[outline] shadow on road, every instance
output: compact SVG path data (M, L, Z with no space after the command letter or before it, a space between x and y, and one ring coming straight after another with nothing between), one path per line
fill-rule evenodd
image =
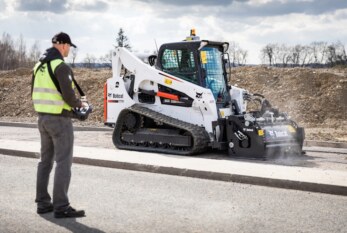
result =
M65 228L70 231L74 233L105 233L105 232L95 228L93 228L83 224L76 221L76 218L69 218L57 219L53 217L53 215L48 214L44 214L39 216L55 224Z

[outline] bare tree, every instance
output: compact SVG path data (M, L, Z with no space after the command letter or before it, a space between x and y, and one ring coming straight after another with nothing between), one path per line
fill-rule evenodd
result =
M24 38L22 34L20 34L20 36L17 41L16 45L17 49L17 56L18 62L21 66L26 65L26 44L24 40Z
M29 54L29 58L28 56L29 63L33 64L34 63L38 61L40 57L41 54L40 49L40 44L38 40L36 40L31 47Z
M324 62L327 51L327 42L324 42L320 41L320 42L315 41L310 44L311 50L312 48L313 63L316 64L323 64Z
M347 60L346 51L344 44L341 43L341 41L339 41L335 43L336 50L337 56L337 63L343 65L347 64Z
M236 65L235 62L236 64L236 57L237 57L236 53L238 45L235 41L231 41L229 44L229 51L230 57L230 61L233 67L237 66Z
M275 44L269 44L265 46L261 51L261 53L263 60L264 63L268 62L270 66L273 64L274 56L274 47L277 45Z
M345 47L340 41L337 42L332 44L327 47L327 63L332 66L339 65L346 65L347 63L347 59Z
M240 65L245 65L247 61L248 53L248 51L246 50L240 49L239 54L240 59L239 62Z
M77 57L78 52L78 48L73 48L71 51L71 55L72 63L71 61L72 67L75 67L75 61Z
M95 66L96 61L96 57L93 55L87 54L85 58L84 59L84 66L87 68L94 68Z
M285 68L292 59L291 54L290 55L291 48L288 46L284 44L283 44L278 47L278 59L279 59L281 64L282 64Z
M327 59L327 63L333 65L335 63L336 59L336 50L334 46L333 45L329 45L327 49L327 53L328 55Z
M311 46L305 45L306 46L302 46L300 61L301 62L301 66L304 66L311 63L313 60L313 52Z
M245 65L247 60L248 55L248 51L241 48L239 44L237 42L233 41L232 40L229 44L229 53L230 61L233 67L237 66L238 65Z
M326 59L328 47L327 42L322 42L320 50L321 50L321 58L320 63L323 64Z
M278 43L274 43L272 44L271 44L273 51L273 56L272 61L273 65L276 65L277 66L281 64L282 63L281 58L281 54L282 56L281 51L282 53L281 49L281 45L277 44Z
M0 42L0 69L3 70L14 69L12 68L18 67L18 61L16 52L14 47L14 43L12 37L7 33L3 33L2 38Z
M103 63L105 63L104 65L111 68L112 66L112 58L113 50L110 50L108 53L103 56L101 56L99 60Z
M293 47L292 48L292 63L295 65L299 65L300 63L300 58L302 50L302 46L299 44L298 44Z

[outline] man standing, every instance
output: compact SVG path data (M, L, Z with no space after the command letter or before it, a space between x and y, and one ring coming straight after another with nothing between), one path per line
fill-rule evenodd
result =
M52 47L46 50L46 52L34 68L32 87L32 98L35 110L38 114L38 126L41 138L41 159L38 164L36 193L37 213L42 214L54 211L54 217L58 218L75 217L84 217L86 213L82 210L76 210L70 206L68 195L69 183L70 185L72 159L73 155L73 144L74 138L71 117L73 117L72 109L76 107L88 107L87 103L77 98L74 91L73 74L72 70L64 61L64 57L68 56L70 50L70 46L77 48L72 42L68 34L61 32L52 37ZM49 176L55 159L56 164L53 189L53 204L52 199L48 191Z

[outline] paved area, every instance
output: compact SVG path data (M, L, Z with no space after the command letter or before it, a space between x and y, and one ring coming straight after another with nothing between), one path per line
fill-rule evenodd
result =
M197 157L189 157L170 155L151 153L141 153L133 151L116 150L112 144L110 131L95 132L83 131L77 131L75 134L76 141L75 152L75 162L86 164L109 167L185 176L244 183L303 190L310 191L347 195L347 155L343 152L347 149L335 148L343 153L310 152L305 156L298 158L287 158L270 161L253 161L241 159L236 159L225 156L219 154L207 153ZM39 134L36 128L26 128L10 127L0 126L0 153L34 157L39 155ZM318 148L310 148L319 152Z
M273 188L235 183L149 173L73 164L72 173L72 180L69 194L72 205L86 210L86 217L74 219L55 219L51 213L40 216L35 213L36 207L34 202L35 190L35 178L37 159L0 155L0 228L0 232L11 233L44 232L56 233L73 232L77 233L102 232L166 232L171 233L198 232L261 232L271 233L276 232L304 232L311 233L335 232L346 232L347 206L347 197L343 196ZM52 185L48 188L52 192Z

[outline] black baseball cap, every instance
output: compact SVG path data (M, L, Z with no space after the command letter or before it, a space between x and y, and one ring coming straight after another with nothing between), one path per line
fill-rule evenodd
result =
M52 43L55 44L68 44L73 47L76 48L78 47L72 43L69 35L63 32L61 32L57 34L52 38Z

